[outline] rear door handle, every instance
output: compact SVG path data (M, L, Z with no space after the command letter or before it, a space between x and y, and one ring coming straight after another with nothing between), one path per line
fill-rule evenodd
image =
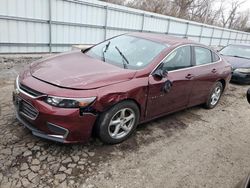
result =
M189 79L193 79L191 78L196 77L192 74L188 74L188 76L187 74L185 78Z
M215 69L216 68L212 69L212 71L210 72L215 73L218 71Z

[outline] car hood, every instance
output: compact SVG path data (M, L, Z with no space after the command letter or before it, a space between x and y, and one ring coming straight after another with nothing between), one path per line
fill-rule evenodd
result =
M49 58L40 60L34 63L30 67L30 71L32 76L42 81L61 87L75 89L92 89L101 87L125 81L132 79L137 71L133 70L123 69L88 56L81 52L73 52L60 54Z
M228 56L223 56L225 60L226 59L228 63L230 63L233 69L240 68L250 68L250 59L239 58L237 57Z

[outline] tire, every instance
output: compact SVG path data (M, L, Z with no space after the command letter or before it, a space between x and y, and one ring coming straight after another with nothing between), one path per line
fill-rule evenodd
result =
M247 94L247 98L249 105L250 103L250 89L248 89Z
M135 130L137 126L139 119L140 114L138 106L134 102L130 101L124 101L117 104L111 108L109 110L102 113L99 118L96 125L96 132L101 141L107 144L116 144L121 142L127 139Z
M212 109L216 107L220 99L223 92L223 86L221 82L216 82L214 86L212 88L207 101L204 106L206 107L204 108L211 109Z

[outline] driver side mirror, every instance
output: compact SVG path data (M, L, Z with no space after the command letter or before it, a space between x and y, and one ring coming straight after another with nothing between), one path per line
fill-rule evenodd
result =
M166 70L164 70L160 68L158 69L155 71L154 70L153 76L158 78L161 79L167 77L168 73L168 71Z

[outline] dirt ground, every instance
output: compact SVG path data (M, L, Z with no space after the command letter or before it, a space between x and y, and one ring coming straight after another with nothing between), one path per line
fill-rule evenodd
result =
M92 139L88 144L63 145L38 138L34 136L15 119L11 98L11 93L13 89L13 81L18 73L24 66L32 61L41 57L41 55L33 55L29 57L23 56L0 56L0 183L0 187L86 187L93 188L97 187L104 188L133 188L156 187L179 188L187 187L194 188L204 187L209 188L228 188L233 187L245 176L250 172L250 106L247 102L245 96L248 86L230 85L217 107L212 110L207 110L199 106L176 113L139 126L135 134L128 140L118 145L103 145L100 141Z

